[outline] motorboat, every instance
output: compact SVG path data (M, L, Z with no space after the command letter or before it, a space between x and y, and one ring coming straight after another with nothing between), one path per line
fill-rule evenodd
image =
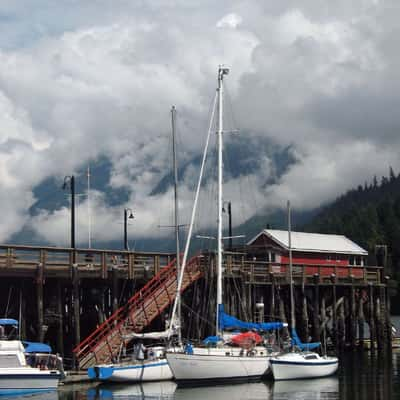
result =
M12 319L6 318L0 320L0 329L1 333L0 346L0 395L24 394L42 391L50 391L56 389L62 375L62 361L60 357L50 354L51 348L46 345L41 343L23 342L19 340L6 340L5 328L10 326L14 328L18 328L18 321ZM41 353L37 352L40 348Z

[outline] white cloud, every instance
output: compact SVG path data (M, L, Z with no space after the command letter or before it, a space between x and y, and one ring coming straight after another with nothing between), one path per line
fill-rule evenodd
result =
M242 18L241 16L234 13L231 13L226 15L222 18L216 23L217 28L237 28L242 22Z
M83 2L40 0L39 5L5 0L0 6L0 18L5 29L0 42L0 179L0 204L7 216L0 231L0 240L6 240L29 219L28 210L33 201L32 189L46 177L70 174L91 159L106 155L112 162L111 188L126 187L131 195L127 204L137 207L136 233L144 236L161 235L154 227L171 213L172 193L149 195L170 166L169 143L169 111L172 104L178 107L182 158L186 161L199 153L204 139L212 97L215 91L217 66L223 62L232 68L227 82L237 127L247 134L270 138L284 146L292 145L300 161L274 187L264 187L270 170L270 160L265 159L258 171L226 183L227 196L242 199L240 222L265 205L280 206L289 198L300 207L309 208L319 205L372 176L386 173L389 163L398 171L400 163L393 149L399 145L399 117L395 106L399 101L399 59L397 45L399 9L395 2L359 1L340 1L322 6L319 1L309 0L301 4L289 0L267 4L241 1L199 3L150 1L140 5L126 0ZM32 221L32 226L48 239L58 243L65 243L67 209L60 209L53 213L43 212ZM100 241L118 237L121 228L112 222L120 218L121 209L109 207L99 194L93 206L99 216L94 231ZM188 188L198 173L190 168L181 189L187 217L193 194ZM253 190L240 190L243 181L253 181L257 187ZM84 216L85 205L83 201L78 212ZM83 217L78 231L85 232ZM205 221L214 222L210 212Z

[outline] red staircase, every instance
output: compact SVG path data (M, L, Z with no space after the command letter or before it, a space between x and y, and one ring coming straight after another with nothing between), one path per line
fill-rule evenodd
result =
M124 342L123 336L131 332L140 332L154 320L167 307L174 301L176 295L177 279L175 260L165 267L155 276L122 307L113 314L73 350L80 369L86 369L96 364L111 363L113 359L117 357ZM181 292L183 292L191 283L200 278L202 274L200 263L201 258L196 256L187 263L183 279Z

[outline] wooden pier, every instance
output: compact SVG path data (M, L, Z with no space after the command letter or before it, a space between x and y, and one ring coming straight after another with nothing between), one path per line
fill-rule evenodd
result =
M47 342L67 359L72 356L72 350L113 314L121 315L124 305L132 302L132 298L145 294L147 289L138 292L150 279L155 289L152 293L152 302L141 302L141 311L146 317L140 329L151 323L163 329L166 307L172 302L175 295L173 286L165 290L163 306L156 296L158 283L166 285L162 278L164 268L171 265L175 255L168 253L134 252L113 250L79 249L30 246L0 245L0 295L1 315L21 319L21 336L28 339ZM375 266L338 266L293 264L293 278L295 286L297 328L302 340L321 340L340 348L364 348L364 321L369 325L371 349L391 346L390 303L387 287L388 277L384 276L383 268ZM226 253L224 265L226 283L225 300L227 311L243 319L287 320L289 315L289 271L288 264L251 260L243 253ZM195 275L188 278L187 283L188 290L184 297L183 325L189 338L200 339L214 330L212 324L203 320L214 321L211 311L207 319L207 309L213 309L212 305L215 280L215 258L213 253L204 253L197 256ZM264 308L260 311L256 306L262 303Z

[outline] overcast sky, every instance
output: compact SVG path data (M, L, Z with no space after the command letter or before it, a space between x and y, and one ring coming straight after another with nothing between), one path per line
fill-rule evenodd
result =
M172 191L152 196L152 191L170 166L169 139L171 105L175 104L179 112L180 158L188 160L200 153L205 139L212 100L215 92L217 68L222 62L231 68L231 74L226 78L236 126L245 135L251 135L255 142L268 138L283 147L290 146L297 161L275 185L264 186L272 167L267 155L259 163L260 168L249 176L227 181L228 198L245 181L254 183L252 190L240 191L240 200L249 205L235 221L241 222L262 207L284 207L287 199L298 209L310 209L333 199L347 189L388 172L390 165L399 173L400 112L399 69L400 5L396 0L339 0L332 2L316 0L245 1L57 0L1 0L0 5L0 130L0 206L2 210L0 241L5 242L24 225L33 227L45 240L60 245L68 244L68 208L29 217L29 208L35 201L33 189L46 178L53 176L60 180L102 156L109 158L112 164L111 187L129 189L130 199L118 207L108 207L101 192L93 193L93 237L98 240L112 240L121 235L121 209L131 206L135 211L135 233L144 237L161 235L157 224L171 222ZM198 171L188 169L181 187L181 201L184 215L188 215L192 199L191 189ZM79 198L78 240L84 245L87 235L86 197Z

